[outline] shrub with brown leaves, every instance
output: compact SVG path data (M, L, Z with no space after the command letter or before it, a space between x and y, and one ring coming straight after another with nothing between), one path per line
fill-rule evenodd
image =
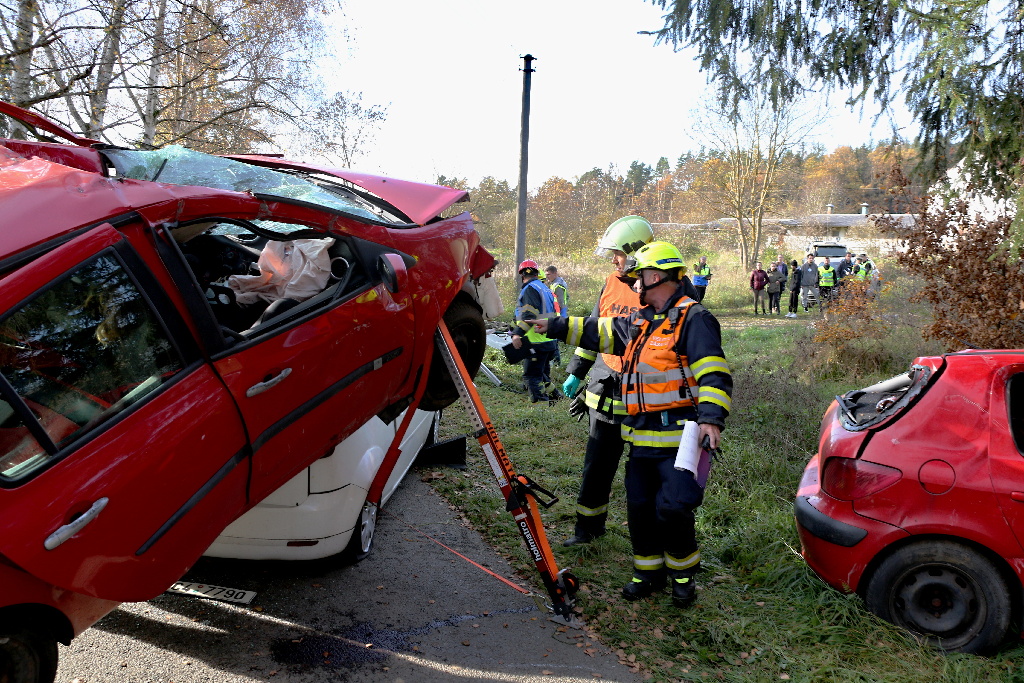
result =
M831 374L846 375L854 368L859 372L877 372L887 365L890 355L886 348L890 328L881 315L880 294L887 291L888 285L883 281L872 287L870 282L849 277L837 291L837 296L824 308L822 318L815 322L813 340L818 347L814 353L818 372L827 376Z
M897 255L898 263L927 282L917 297L930 304L933 311L933 321L925 331L927 337L939 340L951 351L967 347L989 349L1024 348L1024 273L1018 247L1011 239L1012 216L1004 212L982 215L971 201L969 191L966 196L937 201L928 196L913 203L918 219L913 226L907 227L890 218L879 221L879 226L906 242L906 251Z

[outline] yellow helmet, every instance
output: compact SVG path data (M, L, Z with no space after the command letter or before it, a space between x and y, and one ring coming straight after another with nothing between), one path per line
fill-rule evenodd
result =
M636 265L632 268L631 275L636 276L642 269L656 269L666 271L681 269L685 275L686 268L680 251L672 244L662 241L655 241L641 247L635 254Z

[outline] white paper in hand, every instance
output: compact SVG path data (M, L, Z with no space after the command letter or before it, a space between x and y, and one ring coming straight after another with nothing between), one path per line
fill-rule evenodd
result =
M684 422L683 434L678 448L674 464L675 470L688 471L696 475L697 471L700 454L699 435L699 425L694 421L689 420Z
M711 457L709 452L701 448L699 441L699 425L694 421L684 421L683 434L677 452L674 464L675 469L681 471L689 471L701 488L705 488L711 465Z

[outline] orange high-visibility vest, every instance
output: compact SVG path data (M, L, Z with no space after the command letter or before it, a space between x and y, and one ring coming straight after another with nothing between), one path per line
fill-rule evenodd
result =
M639 294L633 290L631 286L620 279L616 274L612 273L606 279L605 285L598 306L598 317L621 317L637 312L640 308ZM623 363L621 357L608 354L600 354L603 361L613 372L622 372Z
M634 322L639 333L632 337L624 356L625 366L623 373L623 400L630 415L668 410L673 408L696 407L697 383L690 369L686 355L677 354L676 348L688 310L697 302L684 296L660 319L650 322L641 317Z

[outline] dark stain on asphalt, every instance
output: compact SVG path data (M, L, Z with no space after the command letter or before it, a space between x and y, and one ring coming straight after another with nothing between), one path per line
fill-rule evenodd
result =
M403 631L389 628L378 628L368 622L358 622L334 635L312 634L297 638L276 639L271 646L271 655L280 665L301 667L354 668L360 665L383 662L394 651L414 652L413 647L418 644L415 638L441 628L455 626L468 620L478 620L498 615L527 613L538 610L535 605L480 614L457 615L441 620L433 620L422 626Z
M351 668L361 664L382 662L389 654L344 638L321 635L308 635L300 639L284 639L275 641L271 647L271 654L278 663L288 666L315 667L320 666L334 668L344 667Z

